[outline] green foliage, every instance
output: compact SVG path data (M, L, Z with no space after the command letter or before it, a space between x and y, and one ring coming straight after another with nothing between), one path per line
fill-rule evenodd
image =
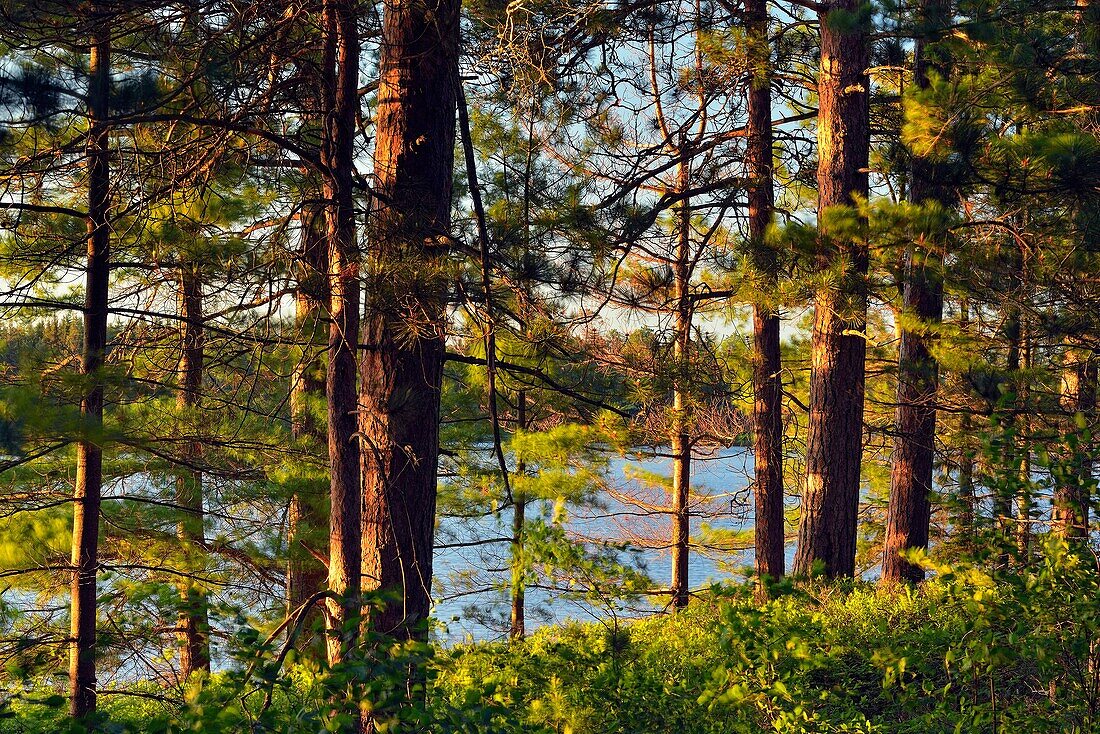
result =
M904 732L954 731L1089 732L1097 725L1097 685L1090 675L1098 663L1095 639L1100 630L1100 612L1095 601L1100 590L1094 564L1053 537L1044 542L1042 562L1025 574L993 575L973 567L935 567L937 578L919 591L815 587L787 592L764 604L754 604L749 586L724 590L678 614L629 623L605 623L541 629L523 644L488 644L457 648L436 684L435 694L455 702L476 682L493 681L519 703L527 731L580 732Z

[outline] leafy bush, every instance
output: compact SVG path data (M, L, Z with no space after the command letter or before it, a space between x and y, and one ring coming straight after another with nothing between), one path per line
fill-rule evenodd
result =
M424 645L374 645L375 655L359 657L336 671L301 662L280 668L271 652L255 642L253 665L192 682L177 700L147 683L130 688L131 696L103 696L104 730L116 732L318 732L332 725L324 701L341 694L368 701L387 732L588 733L682 732L688 734L755 732L1029 732L1095 732L1100 726L1100 577L1093 554L1051 535L1043 540L1041 555L1021 571L928 565L934 578L918 589L882 589L858 582L845 587L787 584L773 589L774 598L758 604L751 586L716 588L680 612L629 622L618 620L542 628L523 642L474 644L445 649ZM8 697L0 731L24 734L68 731L61 698L28 688ZM405 674L413 661L425 670L426 695L407 696Z
M1042 558L1025 571L992 573L972 567L935 567L936 577L919 589L879 589L866 584L838 587L787 586L777 598L756 605L751 587L719 590L680 613L616 626L591 624L542 629L523 644L472 645L453 651L434 688L435 696L452 701L476 681L491 681L508 694L527 731L578 732L864 732L1096 732L1100 673L1100 579L1088 553L1072 550L1053 536L1044 542Z

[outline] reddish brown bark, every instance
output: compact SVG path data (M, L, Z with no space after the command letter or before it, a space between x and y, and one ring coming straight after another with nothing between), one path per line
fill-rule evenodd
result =
M196 409L200 405L204 359L203 306L203 289L201 277L195 264L185 262L180 271L181 358L179 365L179 384L177 403L183 413ZM195 671L210 671L209 638L209 617L205 592L191 580L180 584L181 608L177 633L180 646L180 677L185 680ZM203 475L194 465L200 459L201 443L196 441L185 449L185 461L193 466L183 466L176 484L176 499L182 512L177 531L185 555L201 552L205 543L204 532Z
M77 443L72 547L71 628L70 651L70 715L79 720L94 714L96 707L96 647L98 544L102 480L102 440L104 389L101 373L106 350L110 268L109 205L109 154L107 121L110 90L111 45L108 25L100 7L92 6L90 18L93 32L89 63L88 118L89 129L86 148L88 197L86 286L84 314L84 338L81 369L86 391L80 404L87 434Z
M852 206L868 192L869 121L868 116L868 36L866 19L856 20L863 10L860 0L833 0L819 12L821 56L818 84L818 209L821 225L819 265L830 270L836 285L817 293L811 348L810 410L807 449L807 480L802 502L795 570L807 574L819 562L826 577L854 576L863 422L866 310L866 277L869 256L865 241L837 238L828 228L831 208Z
M315 418L314 406L323 403L325 394L325 361L316 351L324 342L324 316L327 309L328 252L323 226L323 210L303 209L301 247L296 267L298 283L295 299L297 330L304 344L303 355L293 372L290 400L292 437L299 446L321 444L326 440L324 423ZM288 543L287 592L288 612L293 612L326 585L327 569L318 558L327 556L327 498L323 489L304 486L296 489L291 496L288 514ZM306 622L298 641L299 650L308 648L312 639L313 621ZM309 620L319 617L319 609L309 614Z
M753 305L753 415L755 518L755 566L758 577L778 578L785 574L785 554L783 468L782 370L780 344L780 317L775 303L760 302ZM753 267L761 277L760 287L774 293L778 286L778 266L776 254L765 242L765 235L774 215L774 203L770 51L766 0L746 0L745 10L752 74L748 91L748 107L746 165L751 184L748 192L750 245Z
M1052 512L1052 528L1066 538L1088 538L1095 464L1093 457L1095 443L1083 442L1075 448L1072 460L1075 470L1071 480L1060 482L1055 488ZM1067 410L1074 415L1068 430L1076 430L1077 415L1082 418L1085 426L1089 431L1096 431L1098 379L1098 356L1095 350L1074 344L1068 354L1065 384L1068 389L1063 401ZM1100 4L1095 0L1077 0L1078 39L1076 44L1084 58L1095 58L1100 49ZM1100 113L1094 110L1086 116L1087 122L1094 130L1100 121Z
M1089 530L1089 514L1095 461L1092 457L1092 445L1077 445L1071 459L1074 469L1071 478L1059 482L1055 487L1052 514L1052 528L1066 538L1087 538ZM1098 359L1092 349L1078 348L1071 351L1066 369L1067 375L1064 402L1067 409L1073 416L1068 431L1076 431L1077 415L1082 418L1085 426L1091 429L1096 425L1097 407Z
M938 367L930 351L930 335L907 329L903 331L899 351L897 434L892 462L891 489L887 520L882 572L883 582L909 581L916 582L923 578L923 569L902 558L901 552L912 549L926 549L928 545L936 418L935 402L938 382ZM923 273L918 273L910 258L908 282L905 286L904 306L911 314L925 323L934 323L942 317L942 290Z
M329 589L335 597L328 600L328 659L334 665L343 662L357 641L361 585L361 508L356 376L360 300L359 261L352 186L355 126L358 108L359 41L353 0L327 0L324 5L324 35L325 113L322 148L329 270L330 327L326 385L330 482ZM348 705L354 719L359 714L357 705Z
M924 578L923 569L902 558L903 551L928 548L936 430L936 404L939 376L938 364L932 354L935 328L943 316L943 286L938 272L943 260L944 232L921 233L920 241L907 253L903 287L903 310L907 319L916 320L916 326L903 326L899 345L896 430L881 579L886 583L901 581L916 582ZM953 205L953 193L948 184L943 166L915 156L911 173L910 200L916 204L938 204L946 209ZM920 89L929 86L927 44L936 41L949 20L950 4L939 0L925 0L920 9L932 33L926 38L918 39L915 49L915 80ZM947 71L941 63L937 71L942 75Z
M441 265L449 238L458 77L459 0L395 0L385 5L376 124L375 181L379 195L371 218L372 260L361 376L364 495L363 573L368 586L391 596L388 602L370 616L373 630L401 637L424 637L430 609L438 452L438 429L444 345L446 276Z

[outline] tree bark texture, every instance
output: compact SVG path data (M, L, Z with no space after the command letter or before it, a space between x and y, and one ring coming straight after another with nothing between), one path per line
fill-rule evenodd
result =
M755 519L755 564L758 577L780 578L785 572L783 457L782 370L780 344L780 317L777 304L761 301L753 305L753 415ZM746 0L745 11L752 75L749 82L746 163L751 184L748 193L749 232L753 267L761 278L760 287L774 294L778 286L778 257L764 240L774 215L773 152L770 53L766 0Z
M807 450L807 478L802 500L795 571L806 574L819 562L826 577L854 576L862 446L868 254L867 243L859 237L846 240L831 233L828 220L837 207L851 207L868 193L869 122L868 115L868 20L860 0L835 0L819 11L821 55L818 84L818 211L821 224L819 265L829 271L836 284L821 290L816 298L811 346L810 407Z
M918 242L906 253L902 307L906 318L917 322L903 326L899 345L896 426L881 580L886 583L905 581L914 583L923 579L923 569L902 558L903 551L928 548L935 449L939 366L932 353L936 328L943 317L943 290L941 273L946 237L944 231L921 232ZM948 184L943 166L915 155L911 171L910 200L917 205L938 204L946 210L953 205L953 192ZM941 0L923 0L921 11L930 36L917 40L915 51L915 82L921 90L929 86L927 44L938 40L949 21L950 4ZM935 69L943 76L947 70L942 63Z
M389 598L383 606L370 615L373 630L403 638L424 638L430 606L438 455L438 433L445 330L446 277L443 264L450 236L450 216L456 123L460 2L456 0L391 0L384 8L376 130L375 183L379 195L372 207L371 238L372 252L361 377L364 496L363 572L366 584Z
M204 362L203 285L196 263L184 263L180 271L179 311L181 318L181 351L177 404L184 415L199 408L201 398ZM178 633L180 648L180 677L185 681L194 671L210 671L209 633L209 616L206 596L202 588L192 580L185 580L180 584L181 604ZM177 530L185 558L192 555L201 556L205 543L204 530L203 475L194 465L200 460L201 443L195 440L185 450L186 465L182 467L176 483L177 502L182 513Z
M86 281L83 345L81 371L85 382L81 408L86 435L77 443L71 566L73 570L71 594L70 683L70 715L78 720L91 716L96 711L97 577L99 544L98 540L102 483L102 442L104 390L101 372L106 352L110 268L109 197L109 145L107 121L109 105L111 49L109 28L101 7L91 6L92 37L89 64L87 163L88 200Z
M330 480L329 587L335 598L327 600L329 625L328 658L333 665L343 662L357 641L361 587L361 508L357 402L357 350L360 320L360 272L353 197L354 139L358 108L359 41L353 0L327 0L324 5L324 33L325 113L322 151L329 269L330 322L326 384Z
M325 402L325 361L317 349L325 343L324 324L328 303L328 250L323 223L324 211L305 206L302 213L302 228L300 252L296 266L298 285L295 295L296 324L300 337L306 346L293 374L290 401L292 436L298 446L323 445L326 439L324 422L315 417L314 406ZM328 523L327 496L322 487L300 486L290 496L288 519L287 612L293 611L326 586L327 570L319 558L328 554ZM298 649L308 649L312 640L313 621L320 615L315 609L309 615L298 641Z
M670 419L670 445L673 456L672 497L672 536L671 540L672 572L670 587L670 602L674 608L686 607L690 597L689 563L690 559L690 500L692 445L690 434L691 408L687 391L690 378L690 351L693 308L690 291L691 259L691 199L685 199L677 211L677 241L676 256L673 265L674 284L675 320L673 339L673 401ZM690 185L690 167L687 160L680 160L677 187L680 192L686 192Z
M1065 538L1088 538L1089 518L1094 477L1094 460L1092 456L1092 446L1083 442L1074 448L1071 460L1074 470L1069 478L1056 484L1052 512L1053 528ZM1065 406L1072 415L1068 431L1077 431L1076 423L1079 415L1088 430L1094 430L1097 414L1098 357L1091 348L1082 347L1071 350L1066 368L1067 378L1063 381L1067 389L1063 399Z
M1066 538L1088 538L1095 465L1093 456L1095 441L1082 442L1074 448L1072 459L1074 470L1069 481L1059 482L1055 489L1052 511L1052 528ZM1098 376L1098 355L1094 349L1074 344L1068 351L1064 383L1068 389L1063 398L1064 407L1073 415L1068 427L1069 432L1078 430L1076 425L1079 415L1088 431L1096 431ZM1095 59L1100 52L1100 4L1095 0L1077 0L1078 39L1076 44L1083 58ZM1091 130L1100 129L1100 112L1094 109L1086 115L1085 124ZM1095 242L1086 244L1086 249L1095 248ZM1098 206L1094 203L1085 206Z

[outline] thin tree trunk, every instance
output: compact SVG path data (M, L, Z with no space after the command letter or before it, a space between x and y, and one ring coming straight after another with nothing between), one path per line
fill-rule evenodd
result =
M326 0L324 6L325 116L322 153L329 261L330 328L326 385L330 479L329 589L336 597L328 600L328 659L333 666L344 662L357 641L361 583L361 509L356 377L360 303L359 260L353 203L354 138L358 107L359 44L354 3L350 0ZM358 706L339 702L353 720L348 730L358 730Z
M102 440L104 389L101 372L106 350L110 267L109 252L109 146L107 122L110 91L110 37L108 25L102 9L96 5L90 10L93 33L89 64L87 163L88 177L87 258L83 345L81 371L86 382L81 407L87 433L77 444L72 547L71 629L70 650L70 715L78 720L91 716L96 711L96 648L98 543L102 479Z
M1007 382L1010 386L1009 404L1002 409L1005 414L1004 423L1009 436L1005 443L1005 451L1004 462L1009 471L1014 471L1018 465L1018 447L1016 443L1015 430L1018 424L1017 415L1019 404L1021 317L1019 305L1013 303L1008 306L1008 312L1005 318L1004 334L1008 344L1006 363ZM993 499L993 508L996 527L1000 536L999 564L1007 568L1010 560L1009 544L1012 538L1014 526L1013 507L1014 498L1003 485L995 493Z
M915 325L903 324L899 348L895 447L892 462L890 499L888 507L881 580L885 583L904 581L915 583L924 578L923 568L902 558L903 551L928 548L935 449L939 366L932 353L936 327L943 317L943 287L938 270L942 267L945 238L943 231L922 232L917 247L910 249L906 257L903 290L903 311L906 318L918 321ZM910 200L917 205L939 204L946 209L952 205L952 193L945 180L944 167L915 155L911 171ZM928 41L936 42L949 21L950 5L942 0L924 0L921 9L924 23L930 27L931 37L918 39L915 51L915 78L918 88L925 89L930 85L926 47ZM936 70L943 76L947 68L941 63Z
M969 447L965 447L963 456L961 457L958 472L958 485L960 509L957 520L957 532L963 536L963 545L965 550L972 550L976 526L976 498L974 490L974 457ZM968 414L964 414L960 420L959 430L961 435L968 436L972 428L972 422Z
M514 504L512 550L515 577L513 583L510 635L512 639L521 639L526 635L525 616L525 572L528 560L524 557L524 531L527 499L521 487L513 486L513 500ZM531 230L532 174L535 146L533 138L534 120L538 99L533 94L529 111L527 144L523 180L523 262L527 262L531 246ZM517 394L517 420L520 430L527 430L527 390L520 390ZM526 465L521 459L517 464L516 475L522 479L526 473ZM533 300L526 288L519 308L526 309L528 303Z
M969 444L973 428L971 416L968 405L960 417L958 433L962 440L961 455L958 468L958 515L955 521L957 531L963 538L962 546L965 553L973 551L977 521L977 500L974 490L974 475L975 455ZM959 328L965 335L969 330L969 300L964 297L960 302Z
M1031 513L1033 501L1031 494L1031 443L1032 423L1030 417L1030 386L1025 382L1021 381L1018 398L1020 418L1020 433L1019 437L1020 455L1019 489L1015 497L1016 511L1016 525L1015 532L1018 557L1023 565L1029 563L1031 539ZM1022 367L1026 370L1030 370L1032 362L1030 330L1026 318L1021 325L1021 351Z
M376 123L375 178L378 195L372 218L372 258L361 388L364 490L363 574L369 587L394 596L370 616L373 630L405 638L425 638L430 608L438 453L438 429L446 321L444 311L447 278L442 266L449 239L458 70L459 0L395 1L385 4Z
M785 572L783 461L782 370L780 344L780 316L775 303L761 302L753 305L753 417L755 516L755 564L758 577L780 578ZM748 192L750 241L753 266L761 278L760 287L773 294L778 286L778 264L776 254L765 242L766 233L774 215L774 205L770 49L766 0L746 0L745 11L752 76L749 83L746 164L752 184Z
M861 11L860 0L834 0L819 11L821 57L818 86L818 209L821 225L819 265L836 271L837 284L817 294L811 347L810 411L807 450L807 478L802 502L795 570L806 575L819 562L826 577L854 576L860 482L865 374L868 252L866 242L835 239L827 227L831 208L851 207L868 193L869 120L868 115L868 34L866 21L854 21Z
M672 498L672 575L670 587L670 601L674 608L686 607L690 596L689 566L690 550L690 491L692 444L689 433L690 407L686 390L689 379L690 359L689 353L693 313L690 292L691 247L691 205L689 199L685 199L677 211L678 236L674 272L674 299L676 307L673 348L673 401L670 424L670 440L673 457ZM677 188L682 192L687 190L690 184L690 167L685 159L680 161Z
M526 497L521 486L513 486L512 556L513 569L513 578L510 621L510 638L521 639L525 636L525 588L523 571L526 564L523 556ZM527 429L526 402L526 391L520 390L517 395L517 425L522 430ZM517 462L516 475L522 482L526 472L526 466L522 459Z
M674 608L682 608L686 606L690 597L689 573L690 513L689 503L690 488L691 444L685 433L677 432L673 436L671 449L673 454L672 519L672 575L670 589L670 601Z
M180 271L181 358L179 366L179 387L177 403L183 413L198 409L201 398L204 357L203 308L203 289L201 277L195 263L184 263ZM204 591L194 581L185 581L180 585L181 605L178 634L180 646L180 677L185 681L193 672L210 670L208 605ZM177 480L177 503L183 512L177 530L185 555L201 551L205 543L204 530L203 479L201 471L184 465ZM195 441L186 449L185 457L192 465L200 458L201 442Z
M302 241L297 266L298 287L295 295L296 325L304 346L303 355L293 372L290 400L292 437L299 446L322 445L326 438L324 424L315 418L314 406L323 403L325 392L325 363L318 351L324 340L324 315L328 307L328 255L323 223L323 212L304 207L302 214ZM299 487L291 494L288 517L287 612L295 610L326 585L327 570L319 558L327 555L327 498L321 487ZM298 648L304 650L311 646L314 622L307 621L298 640ZM315 620L320 610L313 610L308 620Z

